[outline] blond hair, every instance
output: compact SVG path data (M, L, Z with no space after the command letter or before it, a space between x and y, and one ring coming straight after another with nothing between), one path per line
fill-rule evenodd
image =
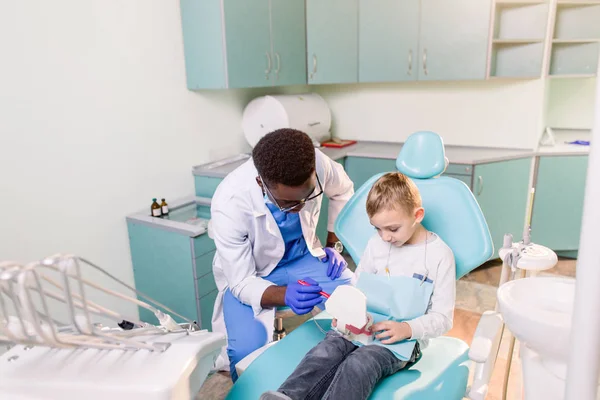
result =
M422 200L418 189L414 182L405 175L399 172L391 172L385 174L376 181L369 192L366 203L366 207L367 213L370 218L379 212L383 210L401 209L411 214L418 208L422 206Z

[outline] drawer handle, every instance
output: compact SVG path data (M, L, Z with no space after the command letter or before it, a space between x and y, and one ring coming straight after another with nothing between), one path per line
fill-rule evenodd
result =
M410 49L408 55L408 69L407 73L408 75L412 75L412 49Z
M317 72L317 58L316 54L313 54L313 67L312 71L310 75L310 79L313 79L314 76Z
M483 178L482 176L478 176L478 190L477 195L480 196L483 190Z
M424 74L427 75L428 75L427 62L427 50L425 47L423 54L423 64Z
M267 68L265 71L265 77L268 81L269 77L269 73L271 72L272 67L271 56L269 52L266 52L267 62Z
M280 56L278 52L276 52L275 55L277 63L277 68L275 72L276 76L276 78L274 79L278 80L281 67L281 63Z

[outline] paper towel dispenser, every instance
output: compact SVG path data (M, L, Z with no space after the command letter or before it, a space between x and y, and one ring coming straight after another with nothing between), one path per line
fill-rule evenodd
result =
M249 103L244 110L243 115L242 127L246 139L252 148L265 135L274 130L282 128L291 128L300 130L308 134L316 145L331 138L331 115L329 107L323 98L315 93L295 95L269 95L256 98Z

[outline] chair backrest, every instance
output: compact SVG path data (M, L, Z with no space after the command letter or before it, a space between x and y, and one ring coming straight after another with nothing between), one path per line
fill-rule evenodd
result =
M404 144L397 159L396 165L399 171L411 178L419 188L425 211L423 225L429 230L441 237L453 251L456 263L457 280L490 259L494 250L488 226L481 210L469 187L463 182L453 178L441 176L448 163L445 154L442 138L433 132L418 132L411 135ZM335 224L335 231L354 261L358 264L368 241L376 231L369 221L366 211L366 201L369 191L376 180L385 174L381 173L372 177L359 188L340 213Z

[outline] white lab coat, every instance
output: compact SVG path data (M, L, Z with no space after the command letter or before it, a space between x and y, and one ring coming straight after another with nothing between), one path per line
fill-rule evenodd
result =
M226 333L223 317L222 299L226 289L230 289L233 295L243 303L251 306L256 317L262 320L269 332L273 329L274 310L262 310L261 301L264 292L272 283L262 278L270 274L284 255L285 249L284 242L276 222L265 203L262 191L256 181L257 171L251 158L227 176L218 187L211 201L211 219L209 230L211 237L215 240L216 252L213 262L213 273L219 291L213 311L212 326L214 331ZM316 172L323 187L324 193L330 200L328 212L328 231L333 231L335 221L341 210L354 193L353 184L341 165L329 158L319 150L315 148L316 162ZM307 246L313 256L319 257L325 254L316 233L323 195L308 202L299 214L303 233Z

